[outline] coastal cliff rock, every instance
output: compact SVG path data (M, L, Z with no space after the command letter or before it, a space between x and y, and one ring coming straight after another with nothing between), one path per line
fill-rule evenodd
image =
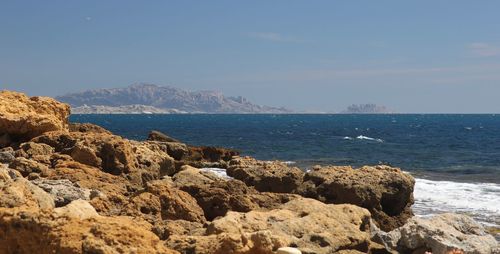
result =
M220 178L213 174L202 172L198 169L186 165L182 170L173 177L173 182L177 187L193 196L204 210L205 216L209 221L221 216L225 216L228 211L246 212L254 210L265 209L272 209L297 197L289 194L263 193L257 191L251 187L246 186L243 182L236 180L228 180Z
M210 223L202 235L171 235L167 240L167 246L185 253L273 253L281 247L292 246L298 248L304 253L333 253L343 250L355 250L365 253L371 253L376 245L371 242L369 222L370 215L367 210L351 205L327 205L315 200L299 198L282 205L277 209L266 211L251 211L246 213L230 212L225 216L217 219Z
M385 232L375 229L373 233L375 240L385 245L388 250L395 251L402 253L409 253L420 250L425 251L430 251L434 254L447 254L454 250L460 250L466 253L485 254L500 253L500 247L494 237L487 234L485 230L481 225L465 215L447 213L436 215L430 218L425 218L413 217L403 226L390 232Z
M69 127L70 132L81 132L86 133L90 132L95 133L99 133L112 134L111 132L99 126L93 124L87 123L71 123L70 122Z
M165 134L158 131L152 131L148 134L148 138L147 140L151 141L168 142L180 143L180 141L171 137L170 137Z
M386 166L367 166L357 169L341 166L332 166L328 167L315 167L304 175L304 182L296 192L304 196L317 199L323 202L336 204L347 203L356 205L368 209L371 213L373 218L381 229L387 231L391 230L403 225L413 214L411 210L411 206L414 202L413 195L414 181L413 177L408 174L404 173L399 169Z
M165 247L155 234L151 232L151 226L145 222L132 219L128 217L108 217L100 216L90 204L82 200L76 200L63 207L55 208L53 197L40 188L18 175L13 177L10 173L5 177L0 178L0 253L114 253L118 252L133 253L178 253ZM8 170L4 168L0 169L0 175L6 175L1 173Z
M68 131L68 119L70 112L69 105L61 103L53 99L45 97L29 97L21 93L6 91L0 91L0 135L2 142L0 142L1 147L7 146L14 142L25 141L37 136L43 133L51 131Z
M259 161L249 157L237 157L230 161L230 165L227 171L228 175L244 182L250 186L254 186L257 190L261 191L285 193L292 193L302 184L304 173L301 169L294 167L290 167L285 163L276 161L274 162Z
M411 206L413 202L413 195L414 179L409 175L396 168L384 166L364 167L357 169L342 166L316 167L306 173L295 167L290 167L282 162L265 162L246 157L236 157L231 160L227 171L228 175L242 181L260 191L294 193L306 197L315 199L330 204L354 204L369 210L377 224L384 230L388 231L403 225L412 215Z

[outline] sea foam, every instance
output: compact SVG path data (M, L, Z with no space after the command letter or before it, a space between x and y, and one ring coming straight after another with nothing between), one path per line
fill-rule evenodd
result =
M466 183L446 181L436 181L424 179L416 179L416 182L414 191L415 203L412 208L417 215L429 215L447 212L456 212L468 214L483 223L491 226L500 227L500 184L490 183Z
M200 170L202 171L214 173L216 175L222 178L228 179L232 179L232 177L228 176L226 172L226 169L220 168L201 168Z
M385 142L381 139L379 139L366 136L362 135L360 135L355 138L362 140L367 140L379 142Z

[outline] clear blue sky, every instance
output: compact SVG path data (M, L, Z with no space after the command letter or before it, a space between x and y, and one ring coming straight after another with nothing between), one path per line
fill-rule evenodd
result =
M379 103L401 112L500 112L500 1L349 1L98 1L39 1L3 0L0 4L0 87L22 91L32 95L55 95L94 88L126 86L138 82L172 85L189 90L217 90L229 95L242 95L257 103L275 106L285 106L298 110L338 111L353 103Z

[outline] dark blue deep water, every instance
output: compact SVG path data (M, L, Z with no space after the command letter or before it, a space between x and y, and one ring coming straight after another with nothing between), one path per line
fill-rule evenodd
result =
M129 139L144 140L150 130L159 130L188 144L230 147L262 160L276 160L292 161L304 169L317 164L324 165L328 164L361 166L362 165L386 164L398 167L413 174L418 179L415 189L416 203L414 209L423 214L445 211L464 212L477 215L478 219L497 226L500 222L500 115L488 115L72 115L70 121L95 123Z

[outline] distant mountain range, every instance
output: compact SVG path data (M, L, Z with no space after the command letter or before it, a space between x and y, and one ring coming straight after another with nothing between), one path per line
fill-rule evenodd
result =
M389 113L393 113L393 112L384 106L373 104L352 104L345 110L340 113L347 114L378 114Z
M169 86L161 86L150 84L136 84L122 88L100 89L92 90L55 97L61 101L70 104L73 108L74 113L94 114L103 113L109 114L110 113L289 113L292 111L282 107L278 108L253 104L242 97L225 97L222 93L211 91L187 91Z

